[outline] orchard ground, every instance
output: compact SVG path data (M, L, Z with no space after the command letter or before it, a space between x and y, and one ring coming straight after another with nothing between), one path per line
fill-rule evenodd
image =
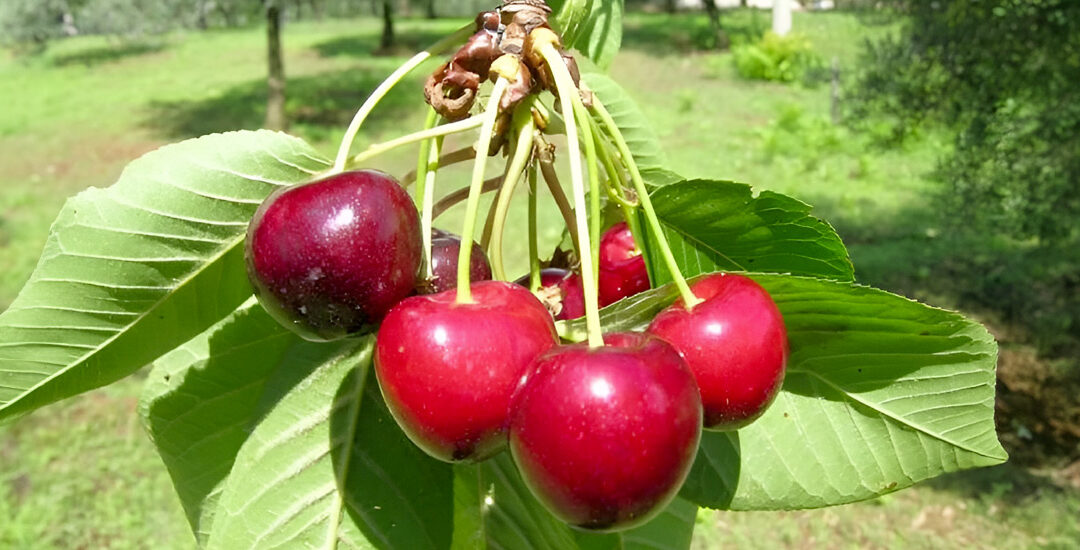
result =
M933 248L936 230L927 214L933 183L926 177L946 140L929 134L898 149L885 149L830 122L829 85L808 88L739 80L728 55L695 52L696 43L708 30L703 16L632 16L613 73L642 106L662 138L672 168L684 175L734 179L792 195L815 205L817 214L835 224L850 246L861 279L942 307L956 305L956 297L927 282L926 266L911 261L913 249ZM86 187L110 185L127 162L163 144L203 134L261 126L264 100L264 35L261 28L174 35L141 43L115 43L103 38L79 38L55 43L41 58L16 58L0 50L0 309L10 303L35 264L52 221L66 197ZM133 412L142 379L137 375L118 384L48 408L0 428L0 548L192 548L194 544L166 473ZM1080 493L1062 472L1006 466L946 476L868 503L807 512L700 514L695 547L1005 548L1073 548L1080 545ZM379 23L369 20L292 24L284 32L291 129L330 155L363 96L410 53L464 23L450 20L400 22L400 50L375 57ZM837 59L842 73L853 69L862 39L891 29L844 13L799 14L794 27L809 36L825 60ZM420 71L376 112L357 147L421 128ZM1008 343L1015 329L997 323L991 314L976 314L1006 340L1003 356L1022 366L1045 368L1026 348ZM725 23L736 41L768 25L767 15L743 11L729 14ZM415 165L415 150L405 149L378 160L378 167L401 175ZM525 271L525 250L507 248L511 274ZM447 192L466 184L467 167L458 167L457 175L441 178ZM549 206L544 240L557 241L560 223ZM460 211L453 211L438 225L456 231L460 226ZM1015 426L1006 436L1021 441L1027 426Z

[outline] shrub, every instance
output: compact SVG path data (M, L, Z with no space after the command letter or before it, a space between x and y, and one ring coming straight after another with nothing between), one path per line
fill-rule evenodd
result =
M815 53L809 40L801 35L793 34L782 36L769 32L756 43L738 46L733 49L735 66L740 75L747 79L783 82L793 82L802 81L815 70L824 66L821 57Z

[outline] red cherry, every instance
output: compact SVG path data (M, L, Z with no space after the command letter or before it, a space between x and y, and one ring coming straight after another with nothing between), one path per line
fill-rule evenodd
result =
M541 283L540 294L551 297L553 301L559 304L559 313L554 317L559 320L574 319L584 316L585 312L584 298L582 282L580 275L571 271L559 268L546 268L541 271ZM519 285L528 287L531 279L526 275L515 282Z
M650 283L644 259L627 224L622 222L611 227L603 236L600 243L599 270L599 305L604 307L624 298L649 289Z
M249 277L264 308L283 324L309 340L328 340L371 330L393 306L412 292L421 258L420 226L416 208L404 189L391 177L378 171L365 170L339 174L322 180L276 191L258 209L248 229L245 252Z
M630 528L649 521L672 500L687 477L700 441L702 417L700 396L692 375L679 354L668 343L642 333L607 334L604 348L592 349L580 344L555 348L540 356L515 394L510 413L510 448L524 480L535 496L556 516L566 522L585 529L614 530Z
M443 461L481 460L498 452L505 443L508 409L512 394L533 360L558 342L553 321L545 307L526 289L506 282L487 281L472 284L473 303L457 304L455 291L411 297L403 301L386 316L378 333L375 351L375 370L387 405L400 426L413 442L432 456Z
M683 356L693 373L701 390L705 414L705 428L731 430L747 425L761 415L780 390L784 377L789 350L785 326L780 311L767 292L754 281L744 276L731 274L715 274L700 280L691 287L695 295L704 300L688 312L681 299L655 317L648 330L672 344Z
M459 236L436 229L433 233L431 258L433 278L425 284L424 293L436 293L454 289L457 283L457 268L460 248L462 241ZM492 272L488 260L481 247L474 242L470 257L470 281L474 282L492 279Z

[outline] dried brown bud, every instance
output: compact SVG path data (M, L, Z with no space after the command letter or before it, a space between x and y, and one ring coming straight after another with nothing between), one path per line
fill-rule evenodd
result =
M520 64L517 78L508 86L500 102L500 110L509 113L523 100L533 92L533 81L531 76L531 72L525 64Z

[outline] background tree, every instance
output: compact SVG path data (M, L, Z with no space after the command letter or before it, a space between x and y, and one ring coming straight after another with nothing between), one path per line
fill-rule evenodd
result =
M902 33L870 45L855 91L856 120L882 113L892 121L892 136L899 139L927 125L945 126L955 137L952 150L940 158L936 176L944 185L938 201L945 214L942 219L952 240L972 240L997 250L982 255L964 254L977 262L967 266L968 296L1026 322L1039 334L1059 335L1046 345L1060 352L1080 349L1080 235L1075 220L1080 218L1080 64L1080 3L1072 0L943 0L936 2L896 2L892 6L909 17Z
M394 22L394 4L393 0L382 0L381 5L381 12L383 24L383 28L380 40L380 49L386 50L393 47L395 43Z
M714 47L717 49L727 49L730 45L730 39L721 24L721 13L719 8L714 0L704 0L705 7L715 39Z
M268 58L268 92L266 122L266 128L278 130L286 129L287 124L285 109L285 87L286 83L282 53L281 36L281 10L277 0L266 0L266 6Z

